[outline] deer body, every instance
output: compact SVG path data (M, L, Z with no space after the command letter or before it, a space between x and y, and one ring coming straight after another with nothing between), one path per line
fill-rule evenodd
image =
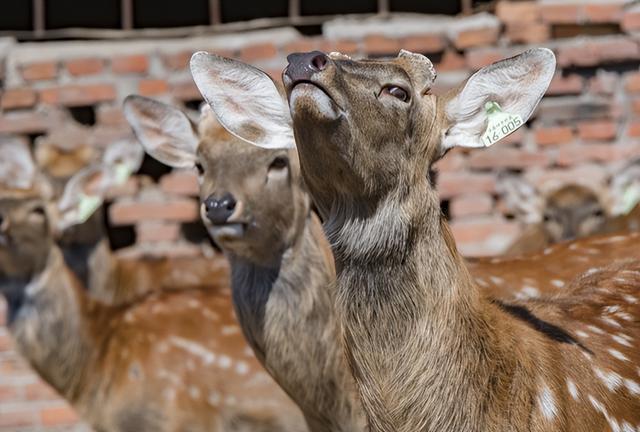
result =
M221 129L210 111L203 113L196 134L187 117L179 110L150 99L133 96L125 101L125 112L138 137L150 154L165 163L177 167L198 167L202 218L211 236L224 251L230 263L233 304L244 334L260 362L301 409L311 431L360 431L365 429L364 418L340 343L340 327L334 311L334 289L335 271L331 252L317 217L311 210L309 200L301 185L295 153L257 149L242 142Z
M632 430L640 424L637 359L640 309L640 257L591 270L573 282L566 295L533 301L502 303L482 295L456 249L453 237L441 214L437 194L427 178L430 166L452 146L485 147L497 104L512 125L520 125L530 117L554 73L556 61L549 50L531 50L521 55L490 66L473 75L464 85L441 97L428 93L436 73L428 58L402 50L397 59L354 61L336 52L328 56L318 52L291 55L283 77L290 106L285 106L267 75L250 66L198 52L191 61L195 82L224 125L243 139L262 147L277 147L279 141L298 148L303 179L326 222L325 229L334 253L337 271L337 309L342 322L346 353L372 431L545 431ZM260 103L243 105L251 93ZM255 123L261 124L261 134L255 134Z

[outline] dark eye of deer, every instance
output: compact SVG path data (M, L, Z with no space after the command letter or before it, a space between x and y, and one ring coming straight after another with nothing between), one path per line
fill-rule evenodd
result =
M276 157L271 163L269 167L269 170L280 170L284 169L288 167L288 162L287 158L283 157Z
M195 166L197 171L200 176L204 174L204 169L201 163L196 163Z
M598 209L594 211L593 215L596 217L604 217L605 215L603 210L602 209Z
M40 206L36 206L38 207L34 207L31 212L32 214L36 214L41 216L45 216L45 211L44 207Z
M383 89L383 92L388 94L404 102L408 102L409 100L409 95L407 91L400 87L396 86L388 86Z

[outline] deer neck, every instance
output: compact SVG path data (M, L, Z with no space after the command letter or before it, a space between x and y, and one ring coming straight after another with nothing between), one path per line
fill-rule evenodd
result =
M482 406L490 396L490 377L495 377L498 366L495 359L506 359L496 341L489 307L472 282L446 223L442 219L438 197L425 181L409 190L390 195L375 208L359 212L352 208L348 213L332 215L327 227L338 269L337 286L337 306L343 322L348 359L373 431L404 431L482 430Z
M10 320L9 328L20 351L44 379L72 403L78 400L83 389L83 385L93 344L87 330L86 301L83 290L65 264L62 253L57 247L53 247L43 270L32 276L29 280L7 279L1 281L8 299Z
M299 230L292 243L278 258L278 264L271 267L260 266L237 257L231 257L232 287L235 307L241 326L258 358L269 372L301 408L311 429L315 431L349 431L364 430L363 414L359 408L353 382L345 362L340 342L340 329L334 311L334 293L332 283L335 277L332 258L319 221L313 213L307 213Z

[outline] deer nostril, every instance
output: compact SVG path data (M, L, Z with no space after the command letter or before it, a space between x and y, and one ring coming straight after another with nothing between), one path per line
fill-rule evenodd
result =
M314 56L311 60L311 65L315 70L320 71L324 70L326 68L327 64L327 58L325 54L319 54Z
M229 218L234 213L237 203L233 195L227 193L219 198L212 195L205 200L205 205L207 218L214 224L225 224Z

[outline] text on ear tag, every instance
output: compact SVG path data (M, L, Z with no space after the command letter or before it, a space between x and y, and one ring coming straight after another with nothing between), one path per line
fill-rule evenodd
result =
M98 196L86 195L82 194L79 200L77 211L77 224L81 224L87 221L95 212L99 208L102 203L102 199Z
M517 114L508 113L503 111L498 103L493 101L490 101L485 103L485 110L487 114L487 128L482 137L482 141L485 147L488 147L494 144L498 141L516 131L524 123L521 116Z

